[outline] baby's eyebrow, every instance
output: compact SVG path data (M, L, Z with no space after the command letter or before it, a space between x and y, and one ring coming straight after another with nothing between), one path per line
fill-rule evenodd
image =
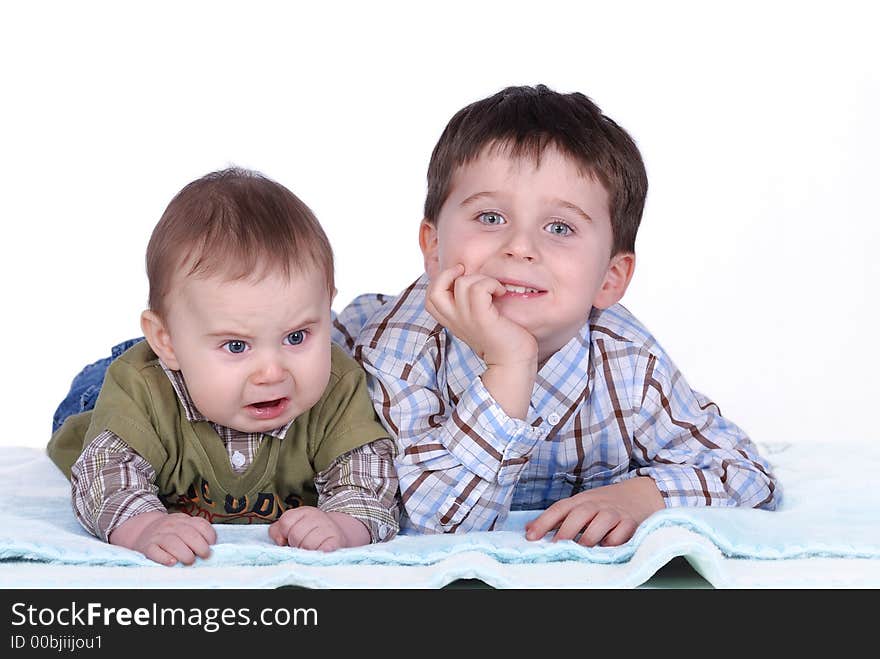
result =
M221 330L208 332L206 336L210 338L227 338L234 337L242 339L252 339L255 337L248 331L237 331L230 327L230 331ZM320 324L321 320L318 316L307 316L296 320L298 322L290 323L287 331L297 331L311 327Z
M213 331L206 334L207 337L212 338L225 338L234 337L242 339L249 339L253 338L248 332L240 331L225 331L221 330L219 331Z

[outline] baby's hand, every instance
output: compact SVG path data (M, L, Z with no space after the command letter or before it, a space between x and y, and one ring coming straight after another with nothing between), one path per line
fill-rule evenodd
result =
M128 547L141 553L151 560L167 566L173 566L178 562L188 565L194 563L196 555L206 559L211 553L210 545L216 543L216 532L207 520L182 513L169 513L155 511L135 516L123 523L112 532L109 539L111 544Z
M506 294L507 290L498 280L482 275L467 275L463 265L459 264L442 272L430 282L426 296L426 309L434 318L471 347L488 366L508 366L525 362L536 363L538 346L535 337L524 328L500 314L494 303L494 297Z
M343 513L326 512L316 507L300 507L285 511L280 518L269 527L269 536L277 545L329 552L340 548L369 543L369 533L361 522ZM343 520L352 522L356 532L361 528L367 540L352 537L351 529L345 528Z
M578 534L582 534L577 543L586 546L614 546L623 544L631 538L639 525L653 513L664 508L663 498L652 478L636 477L622 482L585 491L556 502L535 519L526 525L526 539L538 540L551 530L557 529L554 540L575 539Z

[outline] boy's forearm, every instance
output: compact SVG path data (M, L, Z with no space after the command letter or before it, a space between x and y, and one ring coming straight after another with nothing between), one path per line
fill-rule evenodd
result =
M537 371L537 363L522 362L512 366L500 365L491 365L481 374L482 384L509 417L522 420L526 420Z

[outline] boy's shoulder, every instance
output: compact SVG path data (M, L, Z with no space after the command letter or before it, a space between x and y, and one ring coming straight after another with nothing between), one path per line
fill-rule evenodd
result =
M428 283L427 275L422 275L396 296L359 296L339 315L339 320L350 319L359 312L364 320L357 329L352 351L356 354L381 352L386 357L408 362L420 355L428 344L435 345L434 337L442 334L444 328L425 310L425 299ZM369 306L369 313L363 312Z
M356 375L363 373L363 369L357 361L341 347L334 342L331 342L331 359L330 378L328 388L330 388L345 378L352 373Z
M651 351L659 349L656 339L646 327L625 307L621 304L617 303L606 309L593 308L589 318L589 326L591 343L598 341L627 344L631 347L637 349Z

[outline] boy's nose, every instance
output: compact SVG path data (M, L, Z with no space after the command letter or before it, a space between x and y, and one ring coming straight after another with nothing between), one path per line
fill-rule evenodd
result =
M504 246L504 255L531 261L536 257L536 251L534 241L527 231L523 230L521 231L514 231L510 232L508 241Z

